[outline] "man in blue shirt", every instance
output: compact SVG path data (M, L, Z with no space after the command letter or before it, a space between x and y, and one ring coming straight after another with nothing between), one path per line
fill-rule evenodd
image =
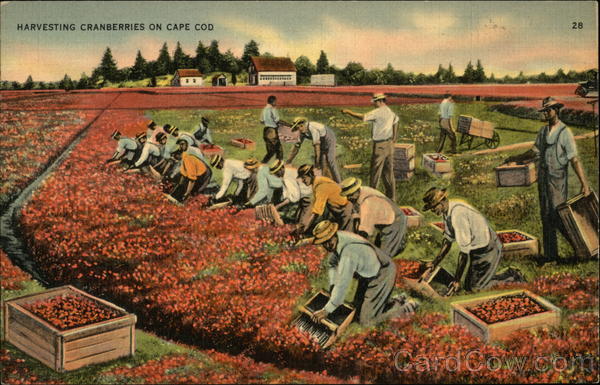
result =
M450 138L451 146L451 153L454 154L456 153L456 136L453 128L452 119L454 112L454 102L451 94L446 93L443 100L440 105L439 110L440 140L437 150L438 153L441 153L443 149L446 137Z
M313 243L322 246L329 252L328 271L331 293L330 299L324 307L313 314L313 321L319 322L333 312L338 306L342 305L353 277L358 278L358 285L355 296L354 303L356 310L355 318L364 326L369 326L393 317L412 314L418 306L413 300L395 299L391 296L394 287L396 276L396 265L390 257L361 236L350 232L339 230L336 223L326 220L319 223L313 230Z
M275 107L277 100L276 96L272 95L267 98L267 104L263 110L261 116L261 122L264 126L263 134L263 138L265 142L267 152L261 163L268 163L270 159L275 155L278 160L283 160L283 149L279 138L278 127L281 124L287 124L280 120L279 114Z
M550 261L558 261L557 229L572 245L572 241L568 235L558 214L557 207L568 199L568 167L570 162L581 184L581 193L587 196L591 191L577 154L577 148L571 131L559 118L559 113L563 105L551 97L546 97L542 103L542 107L539 111L544 113L544 117L548 124L540 129L533 148L524 153L506 158L505 163L516 162L526 162L535 160L539 162L537 170L538 174L538 189L543 232L543 250L545 258Z

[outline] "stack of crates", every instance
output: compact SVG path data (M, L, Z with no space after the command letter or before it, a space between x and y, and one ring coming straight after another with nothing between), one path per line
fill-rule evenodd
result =
M411 143L394 143L394 173L396 180L405 181L410 180L414 176L415 162L415 145Z

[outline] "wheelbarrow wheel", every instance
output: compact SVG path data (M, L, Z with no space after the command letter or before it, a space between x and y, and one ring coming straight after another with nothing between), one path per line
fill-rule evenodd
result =
M497 148L500 142L500 138L498 133L496 132L494 132L493 137L485 140L485 143L488 148L493 149Z

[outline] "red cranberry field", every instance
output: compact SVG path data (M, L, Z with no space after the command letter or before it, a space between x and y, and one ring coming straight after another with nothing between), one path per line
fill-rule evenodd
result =
M322 278L326 252L312 245L297 247L290 233L294 226L275 227L255 219L254 211L228 209L206 210L207 199L199 195L180 208L164 198L160 187L150 176L125 174L101 162L113 153L115 143L109 136L116 128L126 136L139 132L148 118L143 110L164 103L165 108L195 107L234 108L263 105L265 93L248 94L188 95L181 90L162 95L127 92L99 92L96 101L75 101L91 95L75 93L42 96L22 101L15 97L2 97L3 114L17 114L19 105L31 110L81 108L81 121L73 130L77 131L91 118L84 109L96 103L109 108L100 115L63 163L39 187L21 213L20 230L29 251L44 276L52 284L71 284L111 301L137 315L138 326L164 337L205 349L217 349L212 359L233 370L212 377L205 374L179 375L172 367L203 366L196 358L176 354L132 368L116 368L108 374L122 382L138 378L147 383L252 382L266 371L275 372L274 382L339 382L352 381L397 383L422 382L590 382L598 377L598 277L563 273L539 277L527 284L508 284L506 288L523 287L548 298L565 310L563 327L551 330L517 331L498 344L488 345L473 337L466 329L452 324L447 312L426 307L410 319L396 319L374 328L352 327L330 350L320 350L317 344L290 324L297 306L318 289L315 282ZM67 329L111 314L64 299L39 304L39 314ZM536 304L524 299L505 299L501 302L482 306L480 316L492 323L533 313ZM534 367L535 356L594 356L592 368L575 366L568 371L551 369L541 372ZM282 93L282 99L305 105L336 102L345 105L368 104L368 96L356 94L340 101L329 94L313 92L300 95ZM464 365L457 369L445 365L424 369L419 364L424 356L432 362L449 356L482 368L475 374ZM395 259L399 277L418 278L424 266L415 260ZM492 357L505 361L516 355L528 358L528 364L518 372L504 365L498 369L484 365ZM17 275L9 270L2 253L2 278ZM15 141L13 147L25 151L26 143ZM73 312L74 308L88 310L84 315ZM35 124L29 124L27 132L35 132ZM464 86L467 93L482 91ZM533 86L532 97L542 92Z

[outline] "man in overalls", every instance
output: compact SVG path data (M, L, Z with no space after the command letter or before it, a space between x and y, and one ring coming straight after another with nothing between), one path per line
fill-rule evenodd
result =
M341 178L336 159L336 138L335 134L331 128L321 123L310 121L306 118L302 117L296 117L292 123L291 128L292 132L299 130L300 134L299 141L294 145L286 163L290 164L299 152L301 146L305 139L311 140L314 148L314 165L322 170L323 174L332 178L335 182L340 183Z
M450 285L446 295L451 295L458 291L463 273L469 261L469 266L464 283L464 290L469 291L482 290L502 282L524 281L519 271L512 269L499 275L495 275L502 256L502 243L483 215L477 210L464 201L454 199L448 200L446 189L440 189L433 187L426 192L423 199L425 203L424 211L430 210L443 218L444 228L444 238L442 246L434 261L427 264L427 269L423 276L428 276L442 261L450 250L453 240L459 245L459 259L454 281Z
M372 236L375 236L374 245L390 256L394 257L403 251L405 246L405 236L407 229L407 220L406 216L396 204L379 191L370 187L362 186L362 181L354 177L351 177L344 180L341 184L341 195L346 197L354 205L353 210L353 225L350 230L368 239Z
M566 201L568 197L568 165L571 164L581 184L581 193L587 196L591 191L580 162L577 155L577 149L572 132L558 117L560 109L564 105L550 97L543 99L541 110L548 124L540 129L533 148L524 153L506 158L505 163L516 162L525 162L538 160L537 177L541 217L543 230L543 250L546 261L559 261L556 230L559 230L572 246L572 241L568 235L557 212L557 206Z
M330 253L328 261L329 269L328 271L331 295L329 300L324 307L313 314L313 321L319 322L335 310L338 306L342 305L353 277L358 278L358 285L354 299L355 317L362 326L369 326L386 320L390 318L413 314L419 305L415 301L402 298L395 299L391 296L396 277L396 265L389 256L360 236L354 233L338 230L338 224L325 220L315 226L313 243L322 246Z

